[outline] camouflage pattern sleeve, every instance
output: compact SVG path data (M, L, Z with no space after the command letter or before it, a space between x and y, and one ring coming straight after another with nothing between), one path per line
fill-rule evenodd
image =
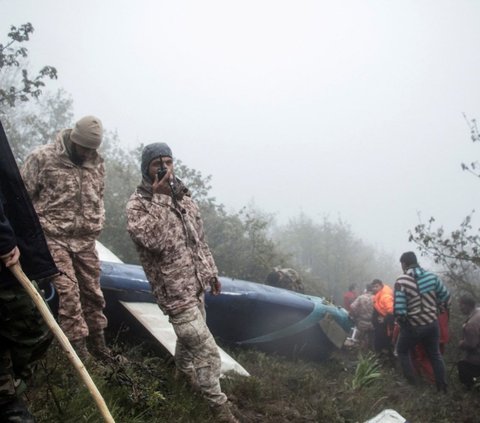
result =
M170 220L174 220L173 225L176 225L178 219L175 214L171 210L173 203L170 196L161 194L154 194L151 201L143 200L140 194L134 193L127 204L127 229L133 241L140 246L152 252L159 253L162 251L169 236L169 230L164 230L172 226Z
M104 162L103 164L103 161L100 166L99 172L101 176L100 181L100 185L98 195L100 199L99 210L99 215L102 216L102 230L104 225L105 219L105 207L104 203L105 181L105 172L106 174Z
M21 175L28 193L32 201L35 202L39 194L40 190L39 183L38 184L39 177L38 177L40 170L40 165L38 157L34 154L30 154L27 158L21 170Z
M218 270L215 263L213 256L207 243L205 239L205 235L203 226L203 222L200 211L195 203L196 209L196 215L195 222L196 228L199 238L201 242L201 247L206 259L211 267L213 273L217 276L218 274Z

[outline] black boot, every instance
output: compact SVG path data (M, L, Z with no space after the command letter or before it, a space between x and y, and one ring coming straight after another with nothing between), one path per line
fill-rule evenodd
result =
M36 423L36 419L34 417L29 411L26 405L23 401L18 398L13 399L13 400L6 403L0 403L0 422L5 423Z
M114 358L111 350L107 347L104 333L103 329L102 331L91 333L88 338L89 350L93 356L97 359L101 361L108 361Z

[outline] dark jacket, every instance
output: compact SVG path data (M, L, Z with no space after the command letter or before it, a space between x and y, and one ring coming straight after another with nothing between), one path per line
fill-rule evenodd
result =
M476 365L480 365L480 308L476 308L470 315L466 321L463 326L463 341L461 347L464 351L465 355L464 360L472 364Z
M2 193L0 191L0 256L9 253L16 245L16 238L10 223L4 214Z
M17 245L21 252L20 262L25 273L31 279L36 280L55 275L58 271L48 249L39 221L24 185L14 158L7 140L6 135L0 121L0 232L0 254L9 253ZM13 275L2 264L0 268L0 287L17 283Z

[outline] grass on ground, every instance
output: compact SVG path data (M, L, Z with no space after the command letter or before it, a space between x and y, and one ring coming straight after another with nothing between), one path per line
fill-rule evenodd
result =
M394 363L379 361L373 354L360 355L354 350L338 350L326 361L319 363L288 359L250 350L234 349L227 351L251 373L251 378L232 376L222 380L222 387L239 411L241 422L291 423L298 422L345 423L364 422L387 408L394 409L412 423L477 422L479 391L465 392L456 380L456 370L447 363L450 385L448 394L440 394L429 384L410 386L404 381ZM207 405L182 382L175 379L174 361L153 342L117 343L114 348L129 359L129 363L101 366L90 362L87 366L117 423L213 422ZM92 423L103 421L85 387L81 385L73 369L58 346L54 344L39 366L27 396L31 408L40 423Z

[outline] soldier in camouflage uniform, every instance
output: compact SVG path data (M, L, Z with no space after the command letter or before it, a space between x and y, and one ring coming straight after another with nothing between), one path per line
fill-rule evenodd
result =
M237 422L230 409L226 396L221 390L219 379L221 363L217 345L206 324L204 301L205 290L211 285L213 295L218 295L221 289L216 266L209 248L204 239L203 224L198 207L183 184L175 177L171 150L166 143L154 143L145 147L142 156L142 182L130 199L127 206L128 231L138 250L141 262L160 308L168 316L177 336L175 356L176 367L205 397L218 421ZM158 172L163 165L167 173L159 181Z
M77 352L80 358L84 360L90 357L86 341L88 336L90 352L99 359L109 357L109 351L105 344L104 329L107 325L107 320L103 312L105 304L99 281L100 271L99 259L95 247L95 241L103 228L105 218L104 203L104 176L105 172L103 160L97 150L101 143L103 134L102 122L94 116L86 116L77 122L74 128L62 130L57 136L54 142L40 147L32 152L27 158L22 171L23 178L44 230L51 253L58 267L64 273L54 279L54 284L59 296L59 309L58 314L59 324Z
M360 343L360 346L365 350L373 349L373 336L374 328L372 323L373 313L373 293L370 284L367 284L365 291L354 300L350 306L349 315L354 321L359 333L357 338Z
M267 275L266 282L268 285L276 287L290 290L295 292L304 293L304 286L300 277L297 271L293 269L289 268L285 268L275 267L273 271Z

